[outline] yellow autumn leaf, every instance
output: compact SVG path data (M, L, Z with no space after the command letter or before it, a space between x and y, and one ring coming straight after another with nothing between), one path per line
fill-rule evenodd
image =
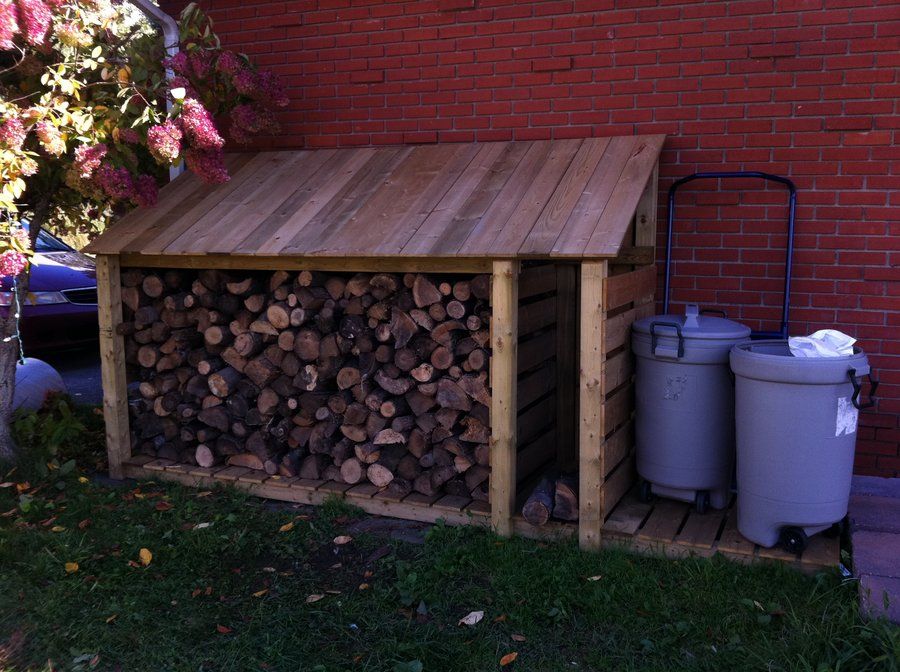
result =
M57 525L53 525L55 526L51 527L51 532L57 533L65 531L66 528L62 526Z
M65 573L76 573L79 569L79 564L76 562L69 562L65 563Z
M279 532L287 532L293 529L294 525L294 522L290 522L283 525L279 528Z
M268 593L268 589L263 589L253 593L253 597L259 598L263 596Z
M105 619L105 622L108 624L112 623L117 617L117 614L114 614Z
M512 652L505 655L500 659L499 663L501 667L507 666L514 662L517 658L517 652Z
M89 481L88 477L80 476L78 478L78 482L81 483L88 483Z
M153 556L150 550L146 548L141 548L139 552L139 557L142 565L146 567L151 563Z

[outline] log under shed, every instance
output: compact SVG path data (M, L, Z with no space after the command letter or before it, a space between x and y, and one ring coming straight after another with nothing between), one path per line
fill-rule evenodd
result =
M227 160L231 180L212 187L185 173L161 190L158 206L129 213L85 250L97 256L104 397L110 471L113 477L150 475L203 486L224 480L266 497L313 503L337 494L369 512L419 520L490 524L499 534L577 534L583 548L597 548L605 534L615 539L634 536L654 518L625 496L633 484L632 365L628 334L632 321L654 313L658 160L664 135L542 141L379 147L229 154ZM411 288L414 275L433 279L435 286L450 287L453 280L489 273L492 282L483 308L489 311L488 352L489 485L486 501L453 494L398 493L366 482L354 484L332 479L308 479L228 465L205 467L140 451L132 423L135 404L148 404L132 391L138 381L157 374L135 362L123 335L134 329L134 306L122 306L122 281L128 268L163 274L164 270L223 271L240 281L243 273L390 274ZM518 514L528 490L551 468L578 473L578 521L533 529ZM712 553L729 532L724 518L695 531L683 514L671 532L671 543L682 528L691 528L695 547ZM175 358L184 379L196 373L187 354ZM388 374L406 381L406 372L386 364ZM464 369L451 363L446 376L458 378ZM462 468L474 461L460 450ZM434 395L432 382L418 388Z

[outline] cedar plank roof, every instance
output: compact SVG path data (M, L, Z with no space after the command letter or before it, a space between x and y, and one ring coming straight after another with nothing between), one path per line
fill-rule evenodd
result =
M96 254L190 255L221 254L262 256L347 257L607 258L617 256L639 200L657 162L665 135L602 138L307 150L232 154L226 156L231 181L210 187L188 172L162 188L157 206L130 212L84 250Z

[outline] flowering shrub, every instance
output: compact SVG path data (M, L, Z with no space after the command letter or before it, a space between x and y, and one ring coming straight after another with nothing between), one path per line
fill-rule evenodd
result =
M180 51L166 59L160 39L128 4L113 0L0 0L0 212L10 222L24 216L33 218L40 202L48 206L45 221L92 233L104 226L104 215L135 206L153 206L164 169L183 162L202 179L212 184L229 180L222 153L225 141L216 120L227 120L231 139L245 143L253 134L277 132L273 109L288 104L284 91L271 73L257 71L246 57L222 48L207 17L192 3L182 12L180 23ZM21 245L21 234L0 228L0 275L16 275L23 270L30 247Z

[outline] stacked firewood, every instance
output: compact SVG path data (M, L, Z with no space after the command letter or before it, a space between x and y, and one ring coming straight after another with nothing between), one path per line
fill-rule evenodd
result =
M130 404L132 442L137 452L204 467L235 465L288 477L331 480L352 484L367 482L401 496L414 491L430 496L445 493L487 500L489 469L489 275L449 278L411 274L325 274L317 272L127 271L122 273L124 320L118 331L126 337L126 362L131 365Z

